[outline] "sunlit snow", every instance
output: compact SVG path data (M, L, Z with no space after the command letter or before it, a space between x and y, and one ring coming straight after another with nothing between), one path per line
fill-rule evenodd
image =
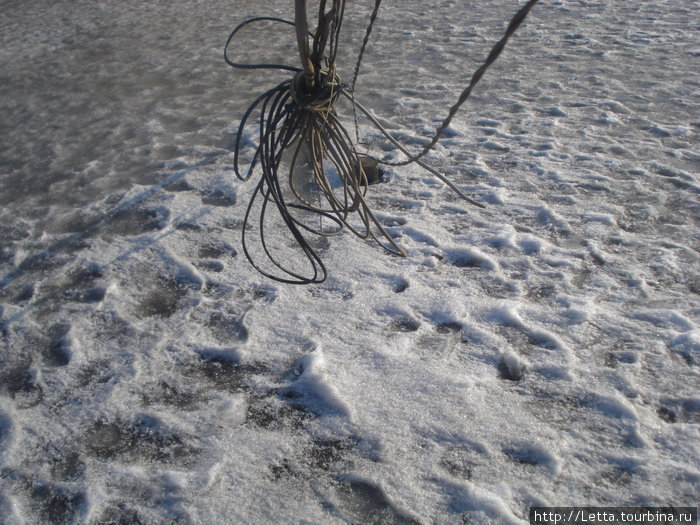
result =
M171 2L61 0L52 2L3 2L0 42L0 521L12 523L526 523L530 505L696 505L700 475L700 192L698 11L694 0L540 0L426 160L487 209L472 207L418 165L387 169L386 182L370 187L368 205L409 256L398 258L348 233L314 242L331 275L323 285L291 286L267 280L248 264L240 248L240 228L255 182L241 183L233 175L231 147L242 113L256 97L285 79L286 72L234 71L223 62L223 46L231 29L251 15L293 17L293 1L186 0ZM420 151L522 2L514 0L384 1L357 83L357 97L410 151ZM299 61L292 28L264 24L241 31L238 59L250 63ZM374 1L348 2L338 63L341 78L348 82ZM390 161L403 158L360 114L360 150ZM347 128L355 133L352 107L344 102L337 108ZM282 227L270 230L271 242L284 247L289 235Z

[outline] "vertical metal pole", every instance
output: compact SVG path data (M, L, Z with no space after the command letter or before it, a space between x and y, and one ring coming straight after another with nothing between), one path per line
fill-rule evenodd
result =
M310 57L310 51L308 37L308 26L306 0L295 0L295 27L301 62L305 74L306 88L312 89L314 82L314 67Z

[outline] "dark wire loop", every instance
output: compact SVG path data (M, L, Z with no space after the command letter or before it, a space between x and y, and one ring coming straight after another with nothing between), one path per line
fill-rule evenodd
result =
M255 17L246 20L237 26L230 34L225 45L224 52L224 58L227 64L235 68L242 69L273 69L286 70L296 72L301 71L301 68L282 64L249 64L234 62L228 58L228 48L231 42L238 31L249 24L266 21L286 24L293 27L295 26L294 22L288 20L275 17ZM308 34L314 39L314 34L310 33Z

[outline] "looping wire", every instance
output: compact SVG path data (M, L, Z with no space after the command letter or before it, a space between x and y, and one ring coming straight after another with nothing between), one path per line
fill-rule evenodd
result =
M247 25L259 22L271 22L295 26L294 22L276 17L256 17L244 21L230 33L224 49L226 63L237 69L276 69L290 71L296 74L259 96L248 108L242 117L234 145L234 172L243 181L249 180L259 167L261 176L247 207L242 228L243 250L250 263L262 274L276 281L293 284L321 283L328 277L325 265L303 233L310 233L324 237L339 234L344 227L362 239L372 239L393 255L406 256L405 252L385 229L367 205L365 195L370 182L348 132L338 118L334 108L341 95L349 99L355 114L355 127L357 136L357 107L379 131L407 157L405 161L391 162L372 159L377 163L394 166L416 163L445 183L465 201L480 207L484 206L463 194L450 180L420 160L434 147L456 113L490 65L498 58L506 43L538 0L530 0L513 17L504 36L495 44L483 65L473 74L469 83L432 139L418 155L412 155L384 129L375 117L355 99L354 89L361 63L381 2L377 0L360 50L350 87L342 84L336 72L335 62L346 0L333 0L330 10L326 12L326 1L322 0L319 9L319 24L315 34L307 33L313 40L311 60L314 78L310 81L304 69L283 64L247 64L229 59L229 47L237 33ZM289 246L270 245L267 229L270 209L274 210L291 234L297 257L292 261L288 254ZM242 139L251 120L258 122L257 143L252 157L243 169L241 159ZM258 235L257 252L253 253L249 241L253 231ZM269 262L263 266L258 260L261 250ZM257 227L252 221L253 210L258 207ZM302 182L297 175L302 170L309 172ZM289 190L279 182L286 178ZM319 66L323 60L327 68Z

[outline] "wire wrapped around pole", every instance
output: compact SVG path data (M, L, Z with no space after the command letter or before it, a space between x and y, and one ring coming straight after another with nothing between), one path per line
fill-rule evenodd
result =
M305 73L305 80L307 88L311 89L314 85L314 66L311 60L311 55L308 38L308 28L307 15L306 0L295 0L295 25L297 40L302 67Z

